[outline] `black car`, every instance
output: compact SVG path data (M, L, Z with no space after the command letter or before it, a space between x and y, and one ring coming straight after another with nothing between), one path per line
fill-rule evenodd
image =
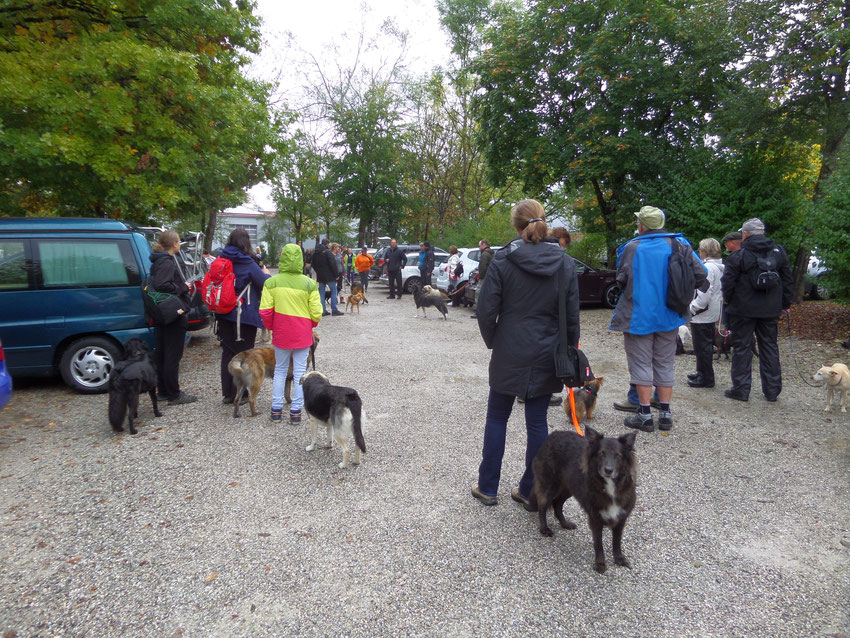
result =
M620 287L616 280L616 270L594 268L574 258L578 279L580 304L601 304L608 308L613 308L617 305L621 292ZM464 301L469 307L475 303L475 291L479 285L478 270L474 269L470 274L469 280L470 282L465 291Z

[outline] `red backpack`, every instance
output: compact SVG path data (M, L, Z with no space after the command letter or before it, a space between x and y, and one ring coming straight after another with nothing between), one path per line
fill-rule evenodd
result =
M235 275L233 271L233 265L231 260L223 257L218 257L211 263L202 283L202 294L204 302L212 312L220 314L227 314L242 302L241 298L245 291L237 296L235 289Z

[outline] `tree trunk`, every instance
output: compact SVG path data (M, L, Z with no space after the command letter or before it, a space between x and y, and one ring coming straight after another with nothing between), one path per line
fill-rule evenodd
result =
M206 227L203 248L206 251L210 251L213 239L213 236L216 230L217 216L217 210L211 209L209 215L209 221Z
M802 301L805 289L805 275L807 271L809 251L807 247L801 244L796 252L796 256L794 261L792 275L793 279L792 298L792 303L799 303Z

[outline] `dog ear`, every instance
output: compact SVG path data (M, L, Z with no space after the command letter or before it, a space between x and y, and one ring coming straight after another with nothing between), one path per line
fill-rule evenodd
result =
M835 371L834 370L830 370L829 373L832 376L837 376L838 373Z
M617 440L629 451L633 450L636 437L636 432L630 432L620 436Z
M598 432L591 427L587 426L585 430L585 437L589 445L593 445L596 444L604 438L603 435Z

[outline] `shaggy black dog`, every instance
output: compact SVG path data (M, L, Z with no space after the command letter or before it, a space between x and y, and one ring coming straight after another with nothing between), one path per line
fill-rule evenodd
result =
M607 438L588 426L584 438L571 431L559 431L551 433L534 458L532 466L535 479L534 487L527 509L538 511L540 533L546 536L554 535L547 523L547 510L552 506L556 518L564 529L575 529L576 525L563 516L563 504L573 495L588 516L588 523L592 533L595 556L594 566L597 572L605 572L606 564L602 541L602 528L612 527L614 561L617 565L629 567L629 562L622 553L621 541L625 524L636 503L636 483L637 463L633 451L636 433L632 432L616 438Z
M109 383L109 421L114 431L123 431L123 422L127 415L130 434L136 434L133 419L138 417L139 394L147 391L152 401L155 417L161 417L156 396L156 371L150 358L148 346L142 341L134 338L127 341L124 347L124 359L116 364L112 371Z
M446 321L448 312L445 302L440 298L426 294L418 285L414 284L411 287L417 310L417 317L418 315L418 310L421 308L423 312L423 316L427 317L426 310L425 312L426 307L432 307L438 310L443 316Z

